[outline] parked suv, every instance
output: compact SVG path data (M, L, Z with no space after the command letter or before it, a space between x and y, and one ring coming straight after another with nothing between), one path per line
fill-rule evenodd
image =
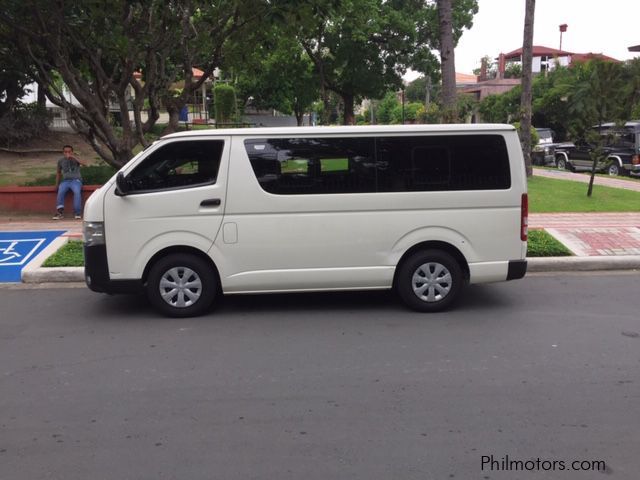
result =
M605 139L604 145L605 159L597 164L596 170L602 172L606 171L610 175L614 176L621 175L627 175L631 173L640 173L640 120L626 122L625 127L619 127L612 123L603 124L602 127L593 127L596 131L600 128L600 133ZM555 158L558 169L581 170L590 170L592 166L591 154L596 146L586 143L580 143L574 146L556 148Z
M533 165L543 166L547 165L556 166L556 158L555 153L556 149L573 147L573 144L569 142L555 142L555 132L549 128L539 128L535 128L539 138L538 144L533 148L531 156Z

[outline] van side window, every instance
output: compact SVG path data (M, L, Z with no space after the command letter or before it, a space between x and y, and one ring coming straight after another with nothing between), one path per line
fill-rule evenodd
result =
M183 188L216 183L219 165L224 145L224 140L190 140L169 143L155 151L144 160L126 177L132 187L132 192L141 192Z
M387 137L376 139L377 166L388 165L385 170L377 169L378 191L389 192L412 191L483 190L508 189L511 185L509 159L504 138L499 135L455 135L451 136L417 136Z
M374 143L372 138L293 138L291 139L257 139L245 140L245 146L254 172L262 188L269 193L290 195L311 194L330 194L375 192L375 163L373 157Z
M307 194L470 190L508 189L511 185L509 158L504 138L500 135L420 135L416 136L325 138L260 139L245 140L245 147L258 182L265 191L276 194Z

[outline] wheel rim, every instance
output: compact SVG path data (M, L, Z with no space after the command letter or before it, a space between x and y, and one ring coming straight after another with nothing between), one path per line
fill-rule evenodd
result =
M563 170L565 169L565 161L563 160L558 160L557 165L558 169Z
M431 303L441 301L448 295L451 290L452 284L452 277L450 271L443 265L437 262L428 262L418 267L415 271L412 277L412 288L416 296L423 301Z
M159 283L159 289L161 297L166 303L175 308L186 308L191 306L197 302L201 295L202 291L202 282L198 274L194 271L186 267L174 267L165 272L162 276Z
M613 176L617 176L618 174L618 166L616 165L611 165L609 168L609 175Z

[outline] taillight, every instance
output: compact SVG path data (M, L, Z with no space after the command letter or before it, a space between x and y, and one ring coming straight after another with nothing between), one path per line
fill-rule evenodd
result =
M526 194L522 194L521 201L521 230L520 235L522 241L527 241L528 237L528 194L524 193Z
M632 163L633 165L637 165L640 164L640 155L634 155L632 158Z

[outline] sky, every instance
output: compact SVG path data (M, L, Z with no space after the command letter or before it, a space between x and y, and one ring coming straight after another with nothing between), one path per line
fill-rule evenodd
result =
M560 37L559 24L568 24L567 31L562 34L562 49L574 53L601 53L623 61L640 55L638 52L629 52L627 47L640 44L640 0L536 0L534 27L534 45L559 48ZM523 40L525 0L478 0L479 10L474 19L472 28L464 32L455 50L456 70L461 73L472 73L472 69L479 68L481 58L486 55L496 58L501 52L506 53L521 47Z

